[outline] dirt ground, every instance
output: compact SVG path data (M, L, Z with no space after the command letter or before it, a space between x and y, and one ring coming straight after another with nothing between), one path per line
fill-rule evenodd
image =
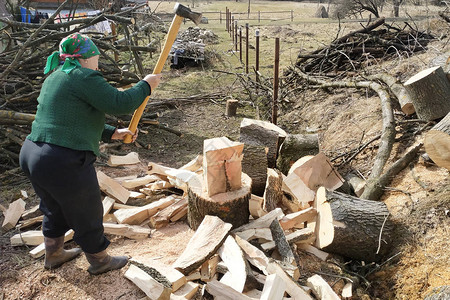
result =
M350 262L354 271L365 269L369 286L362 284L355 290L353 299L423 299L433 288L450 283L448 266L450 262L448 247L450 240L449 230L450 186L449 171L418 159L395 177L382 199L387 205L396 224L394 243L390 254L382 263L366 266L361 262ZM145 299L145 294L123 276L127 267L98 276L91 276L86 271L88 264L83 255L55 270L49 271L43 269L43 258L35 260L28 256L29 247L10 247L9 237L18 232L13 230L0 235L0 299ZM254 107L240 106L236 117L228 118L224 116L225 102L204 101L168 109L159 108L159 121L183 132L182 137L154 127L142 127L139 139L140 146L117 144L117 147L108 147L106 154L125 154L131 151L139 152L141 163L135 166L111 168L105 164L105 158L99 158L96 168L113 177L145 174L148 162L155 162L171 167L179 167L201 153L203 139L224 136L234 139L239 137L239 124L243 117L256 118ZM381 108L377 97L365 91L351 90L336 90L330 91L308 90L280 111L279 125L290 133L301 133L313 129L319 133L321 151L332 157L357 145L362 138L367 140L381 132ZM154 260L169 265L173 263L184 249L193 232L183 220L152 232L151 238L141 240L133 240L111 236L110 255L126 255L143 261ZM402 80L428 65L435 56L442 53L445 45L438 43L432 45L429 52L412 57L407 61L388 62L378 66L379 71L388 70L390 74L402 74ZM28 191L27 208L39 202L23 174L17 173L10 178L2 177L2 197L0 203L4 205L16 199L20 190ZM299 252L302 265L300 269L302 282L318 270L324 273L343 272L305 253ZM377 148L367 148L349 164L338 170L343 174L351 170L358 170L364 177L369 174ZM401 156L405 148L424 137L419 134L415 139L396 144L388 165ZM321 275L338 291L343 287L343 280L336 277ZM396 126L400 136L403 131L418 129L422 124L413 124L408 127ZM396 107L396 120L408 119ZM72 247L76 245L71 242L66 247ZM5 186L14 187L6 191Z

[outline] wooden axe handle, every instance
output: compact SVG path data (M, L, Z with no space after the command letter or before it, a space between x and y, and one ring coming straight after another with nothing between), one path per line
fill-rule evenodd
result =
M168 32L166 38L162 51L155 67L154 66L153 74L160 74L164 66L177 35L184 18L178 15L175 15ZM128 128L131 132L135 133L139 122L150 96L147 96L140 106L136 109L133 115ZM124 143L131 143L132 139L132 135L127 135L124 140Z

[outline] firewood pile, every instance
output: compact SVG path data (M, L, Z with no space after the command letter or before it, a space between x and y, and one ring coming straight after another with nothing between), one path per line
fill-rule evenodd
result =
M339 38L326 47L316 50L310 53L300 53L296 64L303 72L311 74L323 74L350 71L357 71L373 63L379 59L388 60L400 56L409 56L413 53L426 50L427 44L435 38L427 33L418 31L411 27L407 22L404 28L398 28L385 24L384 17L366 27ZM383 25L384 29L374 30Z
M179 33L176 40L173 45L170 52L170 56L172 56L175 64L178 58L185 58L195 60L205 60L205 45L210 44L218 44L218 36L214 34L211 30L207 30L196 27L190 27L184 31Z
M275 150L289 135L277 126L264 121L245 119L241 124L240 142L233 142L224 137L205 140L203 152L190 162L177 169L150 162L144 177L132 176L113 178L100 171L96 172L103 195L105 233L133 239L151 238L151 232L171 223L186 220L195 232L182 253L172 265L150 264L142 258L133 258L124 276L134 283L151 299L190 299L201 294L216 299L284 299L286 294L292 299L338 299L350 297L357 284L355 277L346 274L339 255L368 262L376 261L388 252L393 227L385 203L365 200L336 191L345 181L333 167L328 158L315 147L317 136L308 137L307 146L299 146L296 155L301 157L284 174L277 169L275 157L286 153ZM42 232L23 229L40 224L42 218L37 207L25 210L26 193L4 210L5 220L2 226L5 231L19 226L21 233L11 237L11 246L27 245L35 247L29 253L35 259L45 254ZM318 261L320 266L332 265L344 282L339 289L331 287L320 274L302 273L306 261ZM137 153L130 153L125 156L110 155L108 165L112 168L140 163ZM258 153L262 154L266 166L263 174L258 171ZM262 192L252 182L259 183L262 175L265 181ZM66 242L72 238L73 232L66 233ZM143 205L135 205L140 198ZM250 161L242 159L249 155ZM163 197L154 197L163 193Z

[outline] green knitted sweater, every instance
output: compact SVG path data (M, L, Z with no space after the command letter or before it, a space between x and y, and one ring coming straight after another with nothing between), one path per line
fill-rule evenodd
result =
M44 82L39 96L36 117L32 124L32 130L27 139L37 142L44 142L78 150L84 150L93 151L98 157L100 139L108 143L116 128L105 124L105 114L131 114L144 100L150 93L150 85L142 80L132 87L124 91L119 91L108 83L100 72L85 68L77 68L68 74L58 69L51 74Z

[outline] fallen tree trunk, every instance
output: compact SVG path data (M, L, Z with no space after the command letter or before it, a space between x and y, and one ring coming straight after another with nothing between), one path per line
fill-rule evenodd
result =
M425 146L425 150L433 161L439 166L450 170L450 112L445 117L430 130L425 136L424 144Z
M319 142L317 134L288 134L286 138L282 144L280 148L279 155L277 161L277 167L283 174L287 175L289 170L293 163L299 159L304 156L311 155L315 155L319 153Z
M387 254L391 245L392 234L394 226L389 218L389 212L386 206L383 202L373 201L360 199L343 193L327 191L326 196L328 202L330 202L333 219L334 229L334 237L333 242L322 250L332 253L336 253L346 257L361 260L366 262L379 261L383 256Z

